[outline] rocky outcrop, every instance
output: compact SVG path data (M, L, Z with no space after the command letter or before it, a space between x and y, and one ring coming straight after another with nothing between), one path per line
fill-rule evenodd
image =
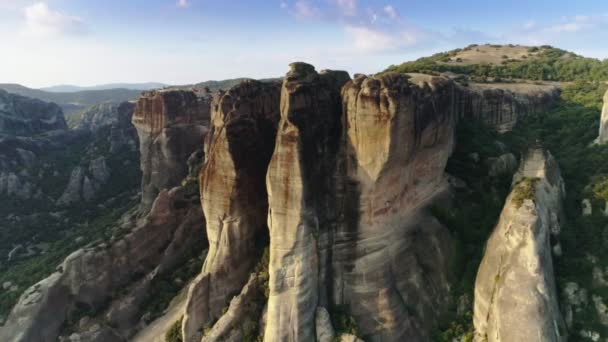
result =
M514 177L514 187L505 204L498 223L487 244L475 285L474 321L476 341L523 341L532 338L536 341L567 341L567 332L559 309L553 270L551 241L555 239L560 230L560 222L562 218L561 200L565 194L564 185L557 163L552 156L541 148L536 147L531 149L523 159L519 170Z
M108 126L118 123L118 110L119 104L110 102L106 103L101 103L88 108L80 114L79 120L75 124L75 128L86 129L96 131L101 127Z
M62 110L58 105L9 93L0 89L0 134L6 134L22 136L30 136L54 130L65 130L67 127Z
M159 192L180 181L187 175L187 160L191 153L200 147L210 118L209 97L199 97L192 91L166 90L147 92L143 93L137 103L132 121L138 132L140 140L142 179L142 208L144 212L149 208Z
M281 117L275 148L268 171L267 183L270 211L268 217L270 236L270 292L264 341L309 341L315 339L315 309L318 304L328 301L325 285L330 273L329 260L331 245L330 237L338 222L338 195L336 191L336 164L341 134L341 112L340 89L349 78L345 72L328 71L318 74L312 66L302 63L293 63L284 81L281 92Z
M104 157L99 157L89 162L88 168L81 166L74 168L71 174L67 187L56 203L63 206L72 204L78 202L83 201L87 202L92 200L95 196L95 195L108 180L110 176L110 171Z
M449 233L425 208L440 197L447 185L444 170L453 145L454 126L457 114L454 110L458 90L451 81L438 77L418 76L410 78L399 74L388 73L377 77L360 77L349 83L343 89L344 115L344 142L346 170L344 223L335 233L333 244L333 289L334 304L347 306L359 324L360 332L374 341L424 341L429 339L428 332L447 304L450 245Z
M462 96L459 102L459 108L460 118L464 120L476 119L480 120L487 125L494 128L499 132L504 132L511 131L522 117L543 112L549 109L556 103L559 98L559 89L553 86L540 86L529 84L472 84L462 92Z
M600 121L599 135L596 141L596 143L600 144L604 144L608 142L608 90L605 95L604 94L603 103L604 103L601 116Z
M143 298L132 294L131 289L144 294L151 280L182 261L184 253L195 246L201 249L204 243L204 226L197 191L192 192L187 186L160 192L149 215L141 223L136 224L133 218L125 218L122 229L134 229L124 237L111 243L102 242L74 252L63 263L55 273L27 290L13 309L6 323L0 330L0 340L9 342L52 341L57 340L59 330L69 315L79 308L86 308L91 312L107 312L106 318L93 322L85 329L84 334L96 325L123 327L119 330L123 339L128 338L134 331L141 315L137 310ZM116 316L124 302L129 302L128 311ZM121 292L126 294L120 298L112 297ZM132 289L127 286L137 283ZM107 332L99 332L103 337ZM129 228L135 223L136 228ZM116 321L113 317L121 318Z
M206 222L209 250L202 272L190 288L187 307L183 323L185 341L200 341L202 329L219 318L232 297L240 292L246 282L268 238L266 223L268 208L265 180L266 172L274 147L279 110L280 85L275 83L263 83L256 81L246 81L213 99L211 125L206 144L206 161L200 174L201 200Z

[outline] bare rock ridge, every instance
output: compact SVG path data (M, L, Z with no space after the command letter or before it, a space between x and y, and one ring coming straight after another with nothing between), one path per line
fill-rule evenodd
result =
M0 89L0 134L8 134L22 136L29 136L55 130L64 130L68 128L62 111L58 105L9 93Z
M603 107L601 116L600 123L599 135L596 141L599 144L604 144L608 142L608 91L607 91L604 96L603 101Z
M132 121L137 130L140 139L142 180L142 211L147 211L160 191L178 183L187 175L187 160L193 151L201 148L210 117L210 97L198 97L193 91L166 90L156 91L144 92L138 101Z
M461 118L465 120L476 119L481 121L490 127L494 127L497 131L502 132L511 131L521 118L548 110L556 103L559 97L559 89L554 86L547 86L523 84L522 85L506 84L471 84L468 89L462 92L463 95L459 103L460 108Z
M327 290L330 272L331 237L338 224L340 203L336 191L336 170L341 131L341 113L340 88L350 77L344 72L329 71L318 74L311 65L295 62L284 80L281 92L281 116L275 150L268 170L267 181L270 211L268 218L270 237L270 257L269 272L270 276L267 321L264 337L264 341L306 341L315 339L315 309L317 305L326 306L329 300Z
M187 118L202 114L180 106L166 105L173 110L168 114L162 110L149 113L144 111L155 109L139 107L138 114L152 122L179 122L178 127L162 125L157 126L140 124L141 141L147 142L151 132L159 132L166 135L151 144L158 149L150 149L148 144L141 147L142 160L151 160L155 158L172 162L180 161L179 171L185 176L178 180L173 176L163 179L161 188L153 201L149 213L133 210L115 223L114 236L107 241L97 241L67 257L52 275L25 291L0 330L0 340L10 342L57 341L61 332L71 334L68 340L80 340L93 342L126 341L139 329L143 319L142 307L152 282L185 261L191 250L202 251L206 244L204 222L196 177L188 177L189 165L197 164L195 156L202 158L202 153L195 153L202 143L202 128L199 121ZM89 313L87 319L70 326L67 321L84 310ZM89 171L93 178L104 177L101 167L91 167ZM154 117L155 114L171 115L167 118ZM177 98L193 98L184 93ZM196 132L195 139L187 133ZM160 102L164 107L167 103L161 98ZM198 103L198 98L189 103ZM150 173L164 170L154 169ZM146 215L138 220L139 214Z
M69 340L98 341L127 341L145 325L141 306L152 281L183 261L188 250L204 250L208 237L209 251L200 273L189 285L181 328L184 342L241 341L262 336L266 342L357 340L333 325L336 312L344 312L358 325L358 333L368 341L430 341L432 330L449 305L451 282L449 264L453 242L449 232L432 214L432 205L450 206L451 193L444 170L455 143L454 131L458 120L480 120L500 131L511 129L520 118L552 104L554 94L550 91L526 96L513 90L481 89L460 86L447 77L416 74L385 73L374 76L357 76L352 80L344 71L320 71L305 63L293 63L282 83L247 80L212 97L209 93L180 90L146 91L137 102L132 120L140 139L142 190L140 207L118 221L115 237L76 251L48 278L26 291L0 331L1 342L56 341L59 335L71 334ZM552 273L549 234L557 233L563 184L553 157L536 149L525 158L516 181L531 182L535 200L524 199L518 208L517 184L491 240L478 277L475 320L478 335L493 341L525 340L499 327L510 319L525 317L529 322L517 322L533 337L538 331L550 341L563 341ZM85 198L85 179L105 178L101 161L75 175L79 199ZM508 307L508 300L519 300L510 282L513 278L533 291L523 307ZM90 317L60 332L60 327L83 308L90 309ZM496 176L515 163L507 156L495 168ZM501 230L516 226L517 234L506 239Z
M475 340L492 342L507 341L524 341L533 337L535 341L567 341L567 331L558 306L551 251L551 241L556 240L560 230L560 222L562 214L562 200L565 195L564 185L557 163L550 153L539 147L530 149L523 159L519 170L514 177L514 187L506 202L498 223L487 244L486 251L479 269L475 286L474 320L475 330Z
M200 174L201 200L207 224L207 235L209 242L209 251L201 274L194 281L190 289L185 316L183 322L185 341L201 341L200 328L208 326L219 318L232 297L240 292L250 276L256 261L268 240L266 221L268 213L268 198L266 194L265 176L273 149L279 117L280 84L247 80L225 92L216 95L212 103L211 127L206 142L206 160Z
M335 235L333 249L333 295L334 304L348 306L359 324L360 331L372 340L385 341L423 341L429 338L426 333L445 306L449 287L447 263L450 252L450 240L448 231L425 210L425 206L437 199L446 188L444 169L453 146L453 131L457 113L455 109L457 90L452 81L439 77L421 77L410 79L403 75L390 73L375 77L360 77L349 83L343 89L345 139L344 143L347 173L344 222Z

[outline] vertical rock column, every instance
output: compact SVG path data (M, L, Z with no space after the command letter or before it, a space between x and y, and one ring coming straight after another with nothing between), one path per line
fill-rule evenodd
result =
M267 175L267 183L270 211L268 217L268 224L270 232L270 292L264 340L268 342L281 341L315 341L315 313L317 305L325 301L323 280L325 276L330 233L335 227L338 218L335 185L336 157L339 146L341 131L340 119L341 113L340 88L349 78L345 72L329 72L317 73L311 65L294 62L284 81L281 93L281 119L278 130L276 144Z
M603 101L604 103L600 121L600 125L599 134L597 141L598 144L604 144L608 142L608 91L607 91L604 96Z
M201 331L219 318L233 296L241 292L268 237L266 222L268 211L268 204L265 181L267 168L274 148L277 124L279 120L280 84L246 81L215 97L212 104L211 129L207 137L206 152L206 161L200 174L201 200L206 221L209 250L202 272L193 283L189 292L187 308L183 323L185 341L200 341Z
M161 190L175 186L188 174L187 159L196 149L201 147L206 128L209 122L210 107L208 98L198 97L194 92L177 90L163 90L143 93L136 106L132 121L138 132L140 140L142 179L142 197L141 208L144 213L148 211L157 195Z
M564 185L557 163L550 154L539 148L532 148L527 154L514 178L514 187L505 204L498 223L487 244L485 253L476 278L474 311L475 341L499 342L532 340L542 342L557 341L566 341L567 332L558 306L552 262L550 236L559 232L559 219L562 214L561 200L565 194Z
M449 235L446 229L423 208L445 189L444 169L452 149L455 118L455 85L445 78L418 75L413 78L403 74L388 73L373 77L359 77L347 84L343 90L345 139L344 143L347 175L345 198L344 226L336 233L334 245L334 281L333 298L336 305L346 305L357 321L362 334L374 341L424 341L430 339L426 333L445 306L449 288L448 281Z

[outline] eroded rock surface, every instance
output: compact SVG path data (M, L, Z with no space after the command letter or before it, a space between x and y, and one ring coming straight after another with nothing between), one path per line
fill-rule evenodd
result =
M62 111L58 105L9 93L0 89L0 134L6 134L22 136L29 136L55 130L64 130L68 128Z
M274 148L277 124L279 119L279 107L280 85L275 83L265 83L254 81L246 81L219 95L213 99L211 125L206 144L206 161L200 173L201 199L206 222L209 250L202 272L195 280L190 289L183 327L185 341L200 341L202 329L219 318L232 296L239 293L245 284L268 239L266 223L268 212L268 203L265 181L268 164ZM218 332L219 336L226 334Z
M599 144L604 144L608 142L608 91L607 91L603 99L604 104L601 116L600 123L599 135L596 141Z
M455 105L457 90L452 81L438 77L419 76L408 79L405 75L389 73L375 77L360 77L349 83L343 89L345 139L344 143L346 170L344 223L335 234L333 253L333 290L334 304L347 305L359 324L362 334L374 341L424 341L429 339L427 332L445 306L449 289L448 272L448 259L450 252L449 232L424 208L444 192L447 182L443 172L452 149L454 126L456 118Z
M187 160L191 153L201 147L210 115L210 99L206 97L198 97L193 91L165 90L147 92L143 93L137 103L132 121L137 130L140 139L142 180L142 208L144 212L149 208L159 192L170 187L183 179L187 174Z
M267 182L270 211L268 217L270 236L270 292L264 341L315 341L315 314L317 305L328 301L326 287L329 271L330 236L339 219L336 180L337 155L341 136L341 112L340 89L349 78L345 72L329 71L318 74L310 64L294 63L284 81L281 92L281 115L275 148L268 171Z
M160 193L149 215L130 233L123 238L116 241L82 249L71 254L58 269L58 271L26 291L10 314L6 323L0 330L0 340L10 342L55 341L59 333L59 329L66 319L68 314L78 307L86 307L93 311L103 309L113 297L113 295L132 283L136 275L144 275L143 282L149 277L153 277L181 261L181 255L195 244L202 246L204 239L202 215L198 199L198 192L188 193L188 188L177 188ZM140 317L131 314L114 323L131 324L130 330L125 328L123 338L128 338ZM137 311L137 301L130 303L130 310ZM114 306L110 304L108 312L112 312Z
M514 189L507 199L498 223L487 244L486 250L477 277L475 287L474 320L476 341L521 341L533 339L537 341L566 341L567 333L558 305L551 252L551 236L559 234L559 226L562 214L561 201L565 195L564 184L557 164L552 156L541 148L536 147L531 149L523 159L519 170L514 177Z
M477 119L500 132L504 132L511 131L523 116L544 112L553 106L559 98L559 89L553 86L538 86L526 84L510 85L512 84L473 84L463 92L459 106L460 117L465 120Z

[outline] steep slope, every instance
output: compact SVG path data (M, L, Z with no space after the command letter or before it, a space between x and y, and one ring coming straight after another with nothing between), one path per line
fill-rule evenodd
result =
M453 146L453 135L457 112L456 102L458 91L453 82L441 77L421 76L409 79L403 75L390 73L374 78L359 77L343 88L344 104L345 153L347 174L345 196L345 223L334 236L333 293L335 304L347 306L357 321L362 334L371 340L396 341L407 339L413 341L429 340L428 332L439 315L445 308L449 287L447 263L450 253L450 237L448 232L427 210L429 205L441 198L447 187L444 170Z
M599 135L596 141L596 143L601 144L605 144L608 140L608 91L607 91L603 99L604 102L601 116L600 120L600 124Z
M55 130L66 130L67 126L61 108L53 103L49 103L13 94L0 90L0 134L7 134L21 136L29 136Z
M567 337L566 327L559 308L552 261L552 243L560 231L560 223L563 219L562 202L565 192L564 185L556 160L541 148L531 148L524 157L519 170L514 177L514 188L507 200L499 221L486 247L486 251L479 270L475 287L475 302L474 321L477 341L523 341L533 337L535 341L565 341Z
M239 293L247 281L267 241L266 219L268 214L268 201L265 184L265 176L273 149L279 115L279 101L280 91L278 83L267 84L256 81L245 81L224 93L219 94L213 99L211 126L206 142L206 160L200 174L201 200L206 222L209 250L202 272L194 281L190 288L183 324L185 341L200 341L200 331L202 327L208 327L221 316L223 308L227 306L232 296Z
M141 152L142 188L142 208L144 212L150 208L154 200L160 191L178 183L188 174L187 161L191 154L198 149L202 149L202 144L210 116L210 97L199 97L191 91L167 90L146 92L139 98L132 121L138 132Z
M336 190L335 177L341 130L340 126L341 106L339 93L342 86L350 78L346 72L327 72L318 74L311 65L295 62L284 80L281 92L281 117L275 150L270 163L267 178L270 211L268 218L270 237L270 260L269 271L270 277L267 321L264 337L264 341L292 341L315 340L315 309L317 305L326 306L328 302L327 285L330 280L326 275L330 273L329 255L331 247L331 235L337 224L339 204Z
M0 340L5 341L55 341L61 335L68 335L72 338L89 341L126 341L135 333L151 314L149 306L151 301L160 301L162 298L152 298L155 288L177 268L202 251L206 244L197 180L193 175L197 172L196 165L201 163L202 152L195 153L200 144L184 144L178 135L162 142L166 151L177 151L192 158L183 161L184 179L168 180L152 202L150 211L143 211L143 204L110 223L110 236L92 242L69 255L52 275L26 290L0 330ZM138 114L153 123L165 122L165 110L152 106L137 109ZM172 106L171 118L185 118L193 113L187 108ZM201 131L198 122L181 121L180 131ZM157 158L156 151L143 146L141 150L144 159ZM142 130L143 139L148 136L148 131ZM142 194L141 202L143 203L147 194ZM147 188L145 181L141 187Z

